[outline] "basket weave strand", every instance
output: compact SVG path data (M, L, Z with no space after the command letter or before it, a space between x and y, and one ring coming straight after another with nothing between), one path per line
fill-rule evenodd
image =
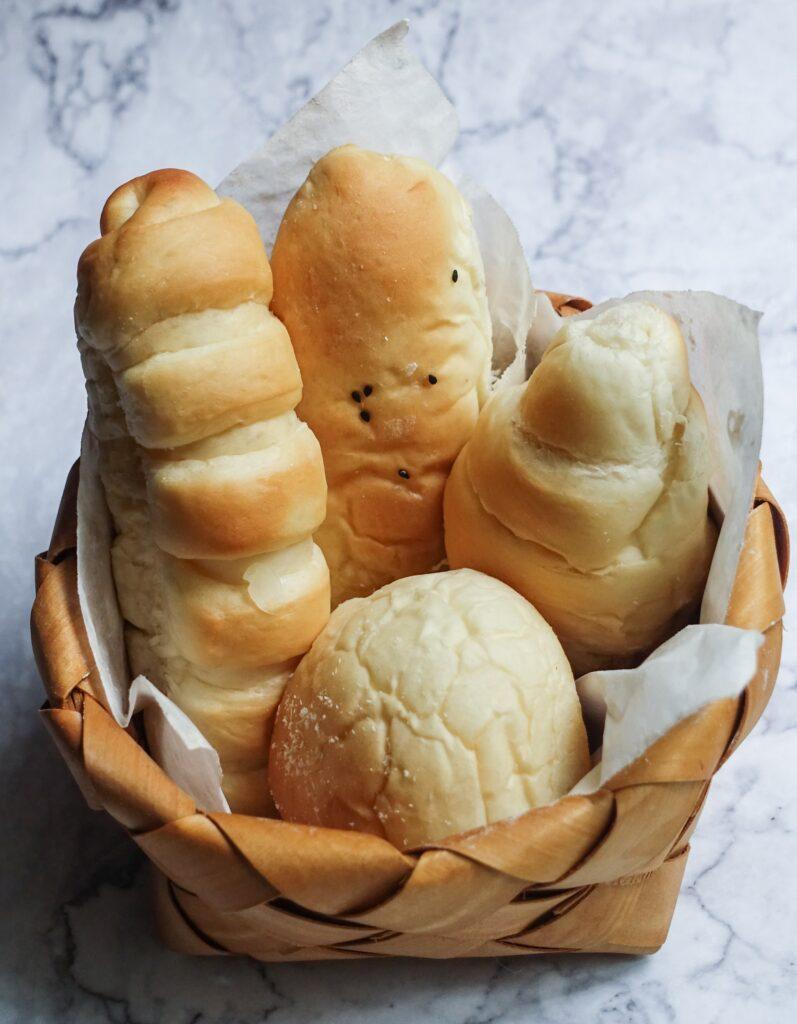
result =
M689 842L713 774L755 724L771 694L780 658L784 585L788 559L788 535L782 511L759 479L726 622L764 632L757 673L739 698L716 701L673 728L639 758L590 795L568 797L514 819L405 854L379 837L232 814L205 814L155 763L140 743L135 722L125 731L114 720L105 705L77 601L75 513L78 467L69 474L49 550L35 561L37 590L31 620L35 657L49 697L41 715L91 807L104 809L125 827L153 864L156 915L163 938L174 950L201 955L241 953L269 962L376 956L501 956L551 952L652 953L665 940L685 866ZM551 294L555 306L564 316L588 307L588 302Z

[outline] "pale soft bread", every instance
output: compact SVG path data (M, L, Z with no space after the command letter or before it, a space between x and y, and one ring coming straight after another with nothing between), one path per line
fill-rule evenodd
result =
M197 177L182 171L160 171L126 183L109 198L101 219L102 237L87 248L79 263L76 321L89 398L89 427L99 440L101 477L116 530L111 560L121 609L129 625L126 633L130 668L151 678L188 714L218 752L224 773L223 785L234 811L273 813L266 769L271 724L279 696L298 656L304 653L329 617L329 572L311 536L325 516L326 485L319 443L293 411L301 395L300 374L285 326L270 312L272 275L253 219L233 201L220 199Z
M254 670L212 669L199 667L172 653L156 649L159 640L128 626L125 633L128 655L136 671L152 679L167 678L170 697L192 721L217 752L224 768L223 789L230 805L237 812L271 816L276 813L267 780L267 767L261 752L269 747L276 708L285 685L296 665L296 659Z
M570 666L551 628L526 600L500 581L468 569L406 578L384 587L369 597L340 604L285 689L274 726L269 772L272 792L281 815L289 821L363 831L384 836L400 848L410 848L517 815L563 796L590 768L587 740Z
M459 457L448 482L445 499L446 550L451 567L468 566L501 578L527 597L554 628L577 675L592 669L633 665L696 614L717 535L707 513L710 448L704 408L690 381L686 349L677 323L654 305L636 302L617 305L590 319L567 319L527 383L496 393L484 410L472 438Z
M303 376L304 392L297 414L309 424L321 443L329 488L327 517L316 537L330 563L334 605L350 597L365 595L392 579L433 569L443 557L442 496L450 466L471 432L488 389L491 354L491 332L481 257L466 202L448 179L423 161L371 152L349 145L333 150L318 161L288 207L273 249L274 310L288 328Z

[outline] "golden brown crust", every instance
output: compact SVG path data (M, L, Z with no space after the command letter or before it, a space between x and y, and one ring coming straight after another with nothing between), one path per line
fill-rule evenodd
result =
M272 291L271 272L256 225L247 212L187 172L166 169L133 180L112 193L101 216L102 237L89 246L79 262L75 318L88 384L91 428L100 441L100 471L117 530L113 548L113 566L122 611L131 623L128 646L133 671L146 673L180 705L217 748L224 769L233 773L225 787L244 810L266 813L272 806L264 778L271 718L288 673L284 663L305 651L329 615L329 575L323 557L308 538L325 513L326 486L319 443L292 411L301 397L301 378L287 331L268 309Z
M301 380L288 337L282 325L262 306L264 322L259 331L175 352L161 353L117 374L119 397L132 433L139 443L149 448L173 448L216 434L233 426L271 418L293 409L301 396ZM175 380L180 380L180 390L175 389Z
M153 324L181 314L209 308L230 308L251 299L268 306L272 292L272 277L256 225L248 213L231 200L219 200L212 191L191 174L170 171L152 173L117 190L111 212L101 219L108 230L85 250L78 264L78 297L75 314L79 334L100 350L117 347ZM158 187L148 192L134 182L159 178L167 174L169 202L165 202ZM134 209L128 197L142 195L141 205ZM157 215L150 215L150 201L157 205Z
M481 260L466 205L456 189L439 172L417 160L390 157L345 145L320 159L287 209L271 257L275 284L274 310L289 329L304 380L304 393L298 412L320 438L330 490L329 512L318 539L331 565L334 602L370 591L393 578L432 569L443 553L441 507L445 479L455 456L470 433L487 392L491 345Z
M211 459L149 460L147 466L147 483L154 538L162 549L179 558L238 558L283 548L314 532L323 520L326 508L326 483L319 444L309 429L303 424L291 440L259 451L234 456L226 455Z
M116 188L107 199L100 216L100 226L101 236L117 230L134 217L141 226L173 219L209 205L215 205L218 201L215 193L202 179L190 172L175 168L164 168L132 179Z

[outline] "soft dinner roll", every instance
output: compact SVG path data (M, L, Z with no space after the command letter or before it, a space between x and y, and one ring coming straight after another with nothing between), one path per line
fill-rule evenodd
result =
M89 394L89 427L100 442L100 472L116 529L112 560L132 671L149 676L188 714L219 754L224 774L223 785L233 810L258 814L274 810L267 785L266 759L274 711L290 672L329 617L329 570L311 535L324 518L326 489L320 446L294 409L301 395L301 378L285 326L268 310L272 292L271 272L254 221L237 203L221 199L194 174L165 169L128 182L110 196L101 218L102 237L87 248L79 262L76 323Z
M385 837L400 848L412 847L520 814L564 795L589 769L587 740L569 664L551 628L527 601L506 585L481 573L461 570L404 578L363 599L353 599L338 607L284 691L275 723L269 768L272 791L282 816L291 821L370 832Z
M363 596L392 579L433 569L443 558L442 494L452 462L471 433L487 393L491 358L491 334L482 263L467 204L449 180L423 161L369 152L350 145L333 150L317 163L288 207L273 249L274 310L289 330L305 385L298 413L320 440L329 487L327 518L316 536L331 569L333 605L352 596Z
M445 494L446 549L451 567L470 566L502 579L527 597L554 628L577 675L593 669L634 665L697 613L717 534L707 514L710 447L704 407L690 382L686 349L677 323L651 303L631 302L614 306L591 319L567 319L527 383L495 394L483 412L472 438L455 463Z

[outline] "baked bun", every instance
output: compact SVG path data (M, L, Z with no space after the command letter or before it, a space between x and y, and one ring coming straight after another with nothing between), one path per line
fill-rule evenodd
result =
M253 219L238 204L218 196L192 173L165 169L133 180L112 193L101 216L102 237L87 248L80 260L75 318L89 393L89 428L99 440L101 477L116 530L112 561L132 671L147 675L185 711L219 753L224 774L223 785L233 810L259 814L274 810L266 783L266 759L274 710L289 674L329 617L329 571L311 536L325 516L326 487L319 443L294 410L301 394L301 378L286 328L270 311L272 275Z
M281 815L289 821L368 832L383 836L400 848L413 847L520 814L563 795L590 769L587 741L570 666L551 628L528 602L506 585L481 573L461 570L404 578L363 599L353 599L338 607L285 689L276 718L269 767L272 792Z
M717 535L707 513L710 465L708 429L702 401L690 382L686 348L676 321L649 303L629 302L609 308L591 319L567 319L527 383L498 392L484 409L473 436L457 460L445 492L446 550L451 567L471 566L503 580L525 595L552 625L577 675L594 669L634 665L697 613Z
M352 596L364 596L392 579L431 570L443 559L442 495L453 460L471 433L488 390L491 356L491 334L482 263L467 204L449 180L423 161L368 152L350 144L334 150L318 161L286 210L273 250L274 310L288 328L305 384L298 413L320 440L329 487L327 517L316 537L331 568L333 605Z

